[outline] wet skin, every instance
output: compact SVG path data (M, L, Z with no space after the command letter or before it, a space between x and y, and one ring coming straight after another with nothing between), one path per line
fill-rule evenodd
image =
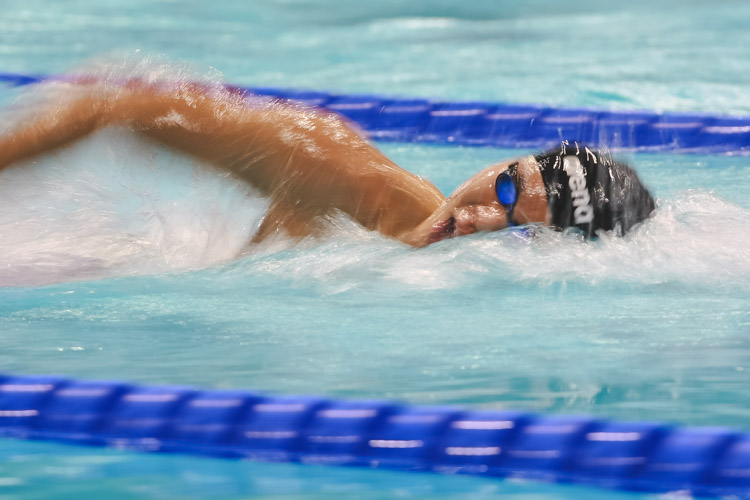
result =
M122 126L166 146L202 159L248 183L270 198L270 207L252 241L256 243L279 231L296 238L321 232L317 219L336 210L347 214L367 229L374 230L419 248L447 238L508 228L507 214L496 198L494 184L498 174L517 161L520 191L513 215L515 223L549 223L546 194L540 173L532 156L502 162L482 170L457 188L447 199L432 183L401 168L369 144L353 126L337 115L288 103L249 97L219 88L186 83L170 86L148 84L132 79L126 85L98 82L73 85L48 108L22 121L11 133L0 137L0 169L16 165L22 160L66 146L106 126Z

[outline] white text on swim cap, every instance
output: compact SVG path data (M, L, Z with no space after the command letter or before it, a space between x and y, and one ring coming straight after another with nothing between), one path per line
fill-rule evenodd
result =
M569 177L568 181L571 192L572 204L574 208L574 225L592 223L594 213L593 208L590 202L590 195L587 188L587 183L582 166L577 156L570 155L563 157L563 168Z

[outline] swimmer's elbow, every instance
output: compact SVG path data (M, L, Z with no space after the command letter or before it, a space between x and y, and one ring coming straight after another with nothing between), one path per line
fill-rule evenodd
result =
M113 125L127 125L140 130L147 131L155 127L156 122L156 118L160 112L165 113L163 104L158 110L158 103L164 99L159 99L153 92L146 93L130 93L123 95L118 95L104 101L103 105L99 118L98 126L103 127Z

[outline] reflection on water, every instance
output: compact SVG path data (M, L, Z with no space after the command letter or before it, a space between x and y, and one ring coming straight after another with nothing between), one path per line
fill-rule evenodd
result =
M590 497L613 499L636 499L637 495L591 490L585 488L456 476L451 477L420 473L401 473L383 470L286 464L269 464L168 455L138 455L111 450L67 447L44 443L19 442L7 440L0 449L0 498L14 498L16 494L25 492L30 484L34 485L35 498L75 499L98 495L103 489L112 491L106 496L111 499L140 498L239 498L268 499L289 498L315 500L358 498L365 499L397 498L414 499L433 497L449 500L482 500L496 498L512 500L551 499L575 499Z

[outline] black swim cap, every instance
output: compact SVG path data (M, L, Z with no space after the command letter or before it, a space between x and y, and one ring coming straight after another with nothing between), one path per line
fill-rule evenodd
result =
M650 215L655 207L654 201L647 189L642 185L637 175L629 166L613 160L610 154L565 141L558 151L544 153L535 156L546 187L548 202L552 217L552 225L561 230L571 226L580 229L587 238L595 237L598 230L614 230L619 234L625 234L630 228Z

